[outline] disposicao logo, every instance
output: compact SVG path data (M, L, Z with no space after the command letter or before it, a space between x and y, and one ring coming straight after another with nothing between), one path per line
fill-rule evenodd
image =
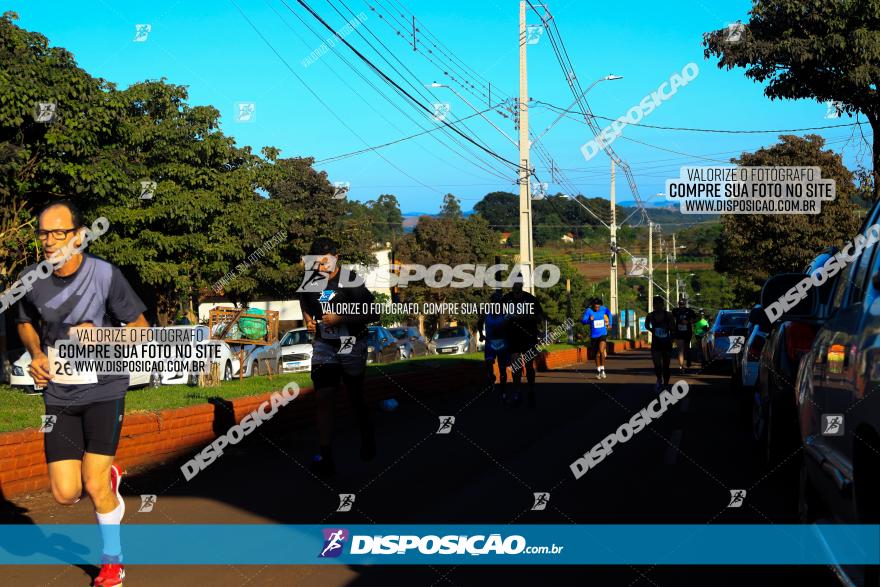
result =
M324 543L321 551L318 556L321 558L334 558L339 557L343 550L343 545L349 537L348 529L334 528L332 529L323 529Z

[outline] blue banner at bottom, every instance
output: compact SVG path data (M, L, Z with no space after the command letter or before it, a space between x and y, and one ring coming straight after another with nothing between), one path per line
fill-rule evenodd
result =
M638 565L880 565L880 525L360 525L247 525L125 524L120 527L125 564L186 565L241 564L301 565L306 564L419 564ZM101 557L101 537L97 525L0 525L0 564L98 564Z

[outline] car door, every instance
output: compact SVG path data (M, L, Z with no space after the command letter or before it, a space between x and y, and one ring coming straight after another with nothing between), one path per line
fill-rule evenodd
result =
M377 329L377 333L379 349L382 357L381 362L384 363L390 362L396 360L398 347L397 340L388 330L380 326Z
M416 356L427 355L427 343L416 328L409 328L408 332L413 350L413 354Z

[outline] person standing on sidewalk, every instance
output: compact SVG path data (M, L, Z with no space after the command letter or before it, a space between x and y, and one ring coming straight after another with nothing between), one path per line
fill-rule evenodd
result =
M703 352L702 340L708 331L710 326L704 312L701 310L699 314L699 319L694 326L694 333L696 340L696 346L700 356L700 361L701 367L704 367L706 362Z
M349 270L341 270L338 264L338 246L331 238L319 237L314 241L306 258L306 269L303 281L298 291L304 319L308 332L314 333L311 375L315 391L317 408L316 412L319 437L319 454L314 457L311 469L317 476L332 477L336 471L332 451L334 399L339 389L344 384L359 426L361 437L361 458L366 461L372 460L376 453L375 433L367 404L363 396L363 388L367 356L368 324L378 321L380 317L372 308L374 298L361 279ZM356 314L340 314L332 311L335 304L355 305L363 310ZM346 279L340 284L343 271Z
M68 506L79 502L84 487L93 504L103 541L101 569L93 584L99 587L115 587L121 585L125 577L121 548L120 525L125 512L125 504L120 493L122 472L114 462L124 415L125 397L130 377L74 372L68 360L57 357L56 342L74 338L73 329L110 326L149 327L144 315L146 307L117 267L93 255L75 252L46 278L34 281L31 289L16 305L15 320L20 338L31 356L30 373L36 385L44 387L45 419L44 447L52 493L57 503ZM37 235L46 261L81 248L85 230L81 213L73 202L61 200L47 206L39 215ZM22 275L37 269L35 264L23 270Z
M648 314L645 321L645 327L652 334L651 351L652 360L657 381L655 390L659 391L669 388L670 375L670 365L672 349L672 337L676 324L674 316L666 310L663 298L655 295L653 302L655 308L660 308Z
M597 370L597 379L603 379L607 378L605 371L605 362L607 351L607 345L606 343L607 335L612 326L612 317L608 308L603 305L601 298L595 298L590 301L589 307L585 311L581 320L582 324L589 324L591 336L590 350L594 353Z

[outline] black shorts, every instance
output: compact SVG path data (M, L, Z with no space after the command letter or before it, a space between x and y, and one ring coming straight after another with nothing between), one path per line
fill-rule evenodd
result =
M44 435L44 446L47 463L64 460L82 460L84 453L115 456L123 422L125 399L121 399L74 406L45 405L45 416L54 416L54 422L47 418ZM49 424L53 425L48 431Z
M602 336L591 338L590 347L591 351L598 352L601 343L606 341L608 335L602 335Z

